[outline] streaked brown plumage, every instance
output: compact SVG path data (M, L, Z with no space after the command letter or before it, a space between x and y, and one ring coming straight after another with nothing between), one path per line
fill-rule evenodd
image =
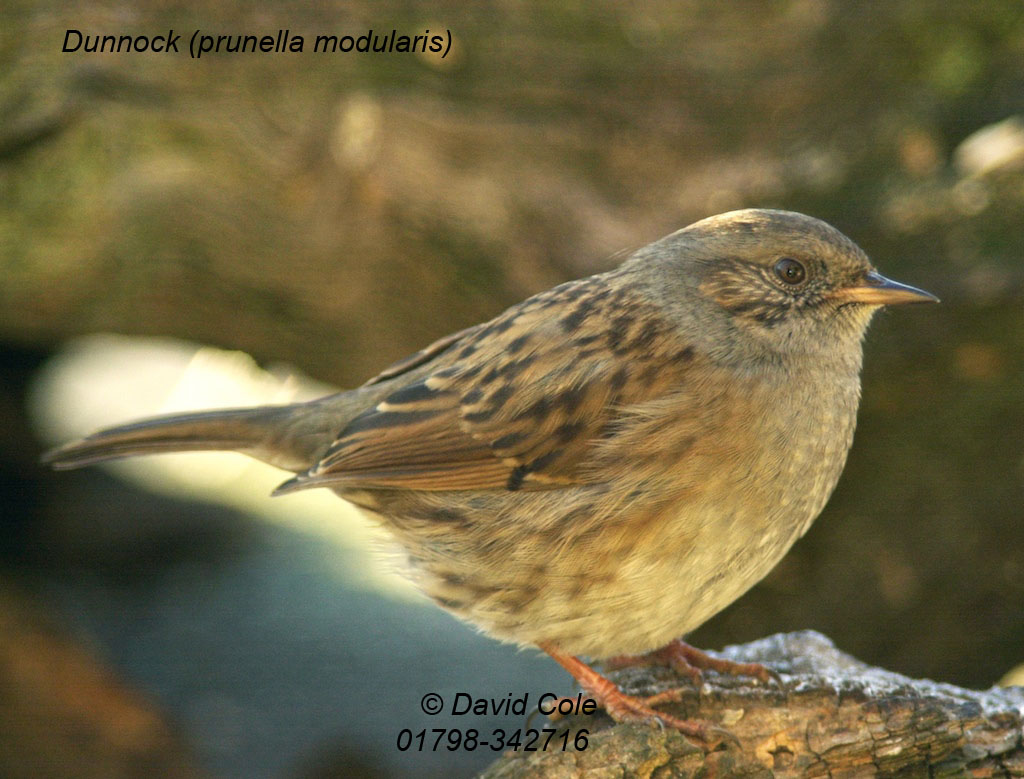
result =
M877 275L861 250L838 231L815 219L790 212L746 210L706 219L635 252L620 268L535 295L491 320L448 337L384 371L362 387L304 404L179 415L112 428L57 450L47 458L59 468L149 452L212 449L240 450L297 474L276 492L327 486L388 528L406 554L408 575L436 602L499 639L542 647L577 675L622 720L655 714L644 702L609 690L573 663L577 653L599 658L647 653L668 645L732 602L767 573L820 512L838 480L852 441L860 390L861 340L872 315L881 305L935 299ZM696 735L707 734L692 724L661 715L663 720Z

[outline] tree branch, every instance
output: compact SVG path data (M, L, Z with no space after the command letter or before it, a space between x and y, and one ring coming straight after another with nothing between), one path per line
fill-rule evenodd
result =
M763 776L799 777L912 776L1024 776L1022 729L1024 687L994 688L981 693L927 680L914 680L861 662L839 650L823 635L807 631L778 635L725 650L722 655L738 662L762 662L782 674L783 687L707 672L702 689L688 689L680 702L663 708L678 716L708 720L737 739L706 755L677 732L638 724L615 724L602 714L576 717L563 723L574 732L583 727L591 730L586 751L507 753L482 775L490 779L524 777L626 776L630 777ZM628 694L649 695L687 683L665 668L626 668L611 676Z

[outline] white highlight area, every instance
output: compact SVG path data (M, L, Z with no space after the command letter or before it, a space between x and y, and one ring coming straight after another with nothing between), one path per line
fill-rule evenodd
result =
M295 402L328 394L337 390L289 370L263 370L248 354L200 346L170 339L97 335L72 341L42 369L33 386L29 406L41 439L55 446L105 427L156 415L183 411ZM301 530L316 533L344 547L366 551L364 570L353 571L349 562L339 574L355 583L395 595L420 598L409 583L377 562L371 552L386 543L386 535L362 517L356 510L327 490L312 490L272 500L268 494L291 474L236 453L201 452L137 457L101 465L125 480L158 493L227 505L245 512Z

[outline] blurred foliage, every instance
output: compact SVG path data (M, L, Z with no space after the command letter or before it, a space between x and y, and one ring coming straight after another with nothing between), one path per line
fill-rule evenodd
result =
M285 3L268 10L214 3L200 14L177 3L44 5L15 2L3 48L0 190L0 330L8 339L52 343L70 334L100 329L177 334L295 362L323 378L350 384L433 336L486 317L529 292L606 265L608 256L713 212L755 204L799 208L835 222L869 248L883 266L950 293L982 271L1019 290L1019 173L968 182L949 160L967 134L1021 109L1024 10L1010 2L853 4L799 0L775 3L547 4L500 3L487 6L337 3L313 9ZM306 34L306 53L213 55L60 53L65 28L97 33L207 33ZM412 32L449 27L455 40L450 57L317 54L310 51L313 36L393 27Z
M20 348L51 349L72 335L99 330L172 335L246 350L262 360L290 362L320 378L350 385L435 337L486 318L531 292L611 265L615 255L711 213L754 205L808 211L838 226L864 247L885 273L939 294L942 307L882 314L869 335L862 418L848 469L823 518L767 581L693 637L712 646L782 630L817 627L862 659L915 675L986 686L1024 657L1024 342L1024 4L1010 0L847 3L836 0L607 2L371 3L278 4L270 8L215 2L198 10L176 2L6 2L0 57L0 339ZM166 55L61 54L65 28L94 32L273 33L280 28L308 37L304 54ZM449 57L313 54L313 36L394 29L450 28L455 42Z

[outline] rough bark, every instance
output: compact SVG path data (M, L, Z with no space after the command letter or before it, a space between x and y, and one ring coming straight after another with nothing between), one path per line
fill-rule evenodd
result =
M1023 719L1024 687L994 688L981 693L927 680L914 680L861 662L839 650L823 635L807 631L780 635L725 650L723 654L733 660L764 663L781 674L781 687L707 672L700 690L690 686L680 703L663 707L677 716L704 719L734 735L737 743L726 743L708 754L675 731L638 724L614 724L602 714L568 719L567 728L591 730L585 751L507 753L482 774L489 779L528 777L666 777L733 776L826 777L892 776L958 776L991 777L1024 775ZM666 669L632 668L611 675L628 692L643 696L686 683Z

